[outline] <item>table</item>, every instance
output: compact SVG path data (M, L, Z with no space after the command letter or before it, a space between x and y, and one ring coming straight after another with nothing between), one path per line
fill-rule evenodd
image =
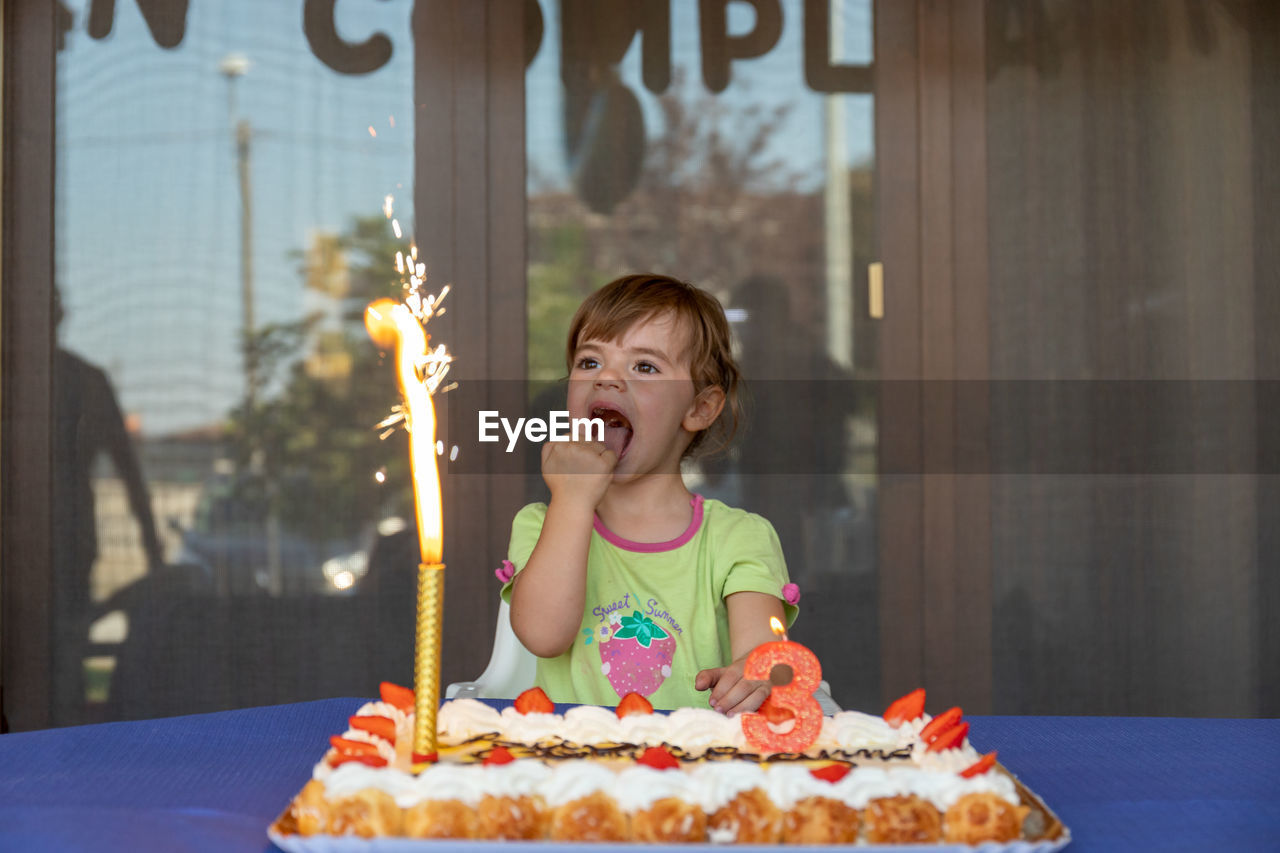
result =
M0 850L191 851L274 851L265 828L305 782L332 734L345 730L346 720L365 700L347 698L155 720L105 724L0 736ZM972 716L970 737L979 750L999 749L1001 761L1044 799L1073 832L1072 853L1115 850L1277 850L1280 841L1280 720Z

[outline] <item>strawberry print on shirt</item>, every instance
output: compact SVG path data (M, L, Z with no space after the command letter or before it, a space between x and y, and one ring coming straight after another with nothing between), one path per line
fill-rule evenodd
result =
M620 698L633 691L645 697L652 695L670 675L677 641L670 631L636 609L628 615L615 611L610 613L607 630L602 626L599 638L600 669Z

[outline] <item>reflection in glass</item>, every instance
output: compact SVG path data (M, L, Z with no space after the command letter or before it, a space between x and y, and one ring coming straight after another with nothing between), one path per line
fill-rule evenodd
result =
M748 4L728 4L726 21L703 19L696 4L672 4L669 21L636 5L631 16L595 4L544 1L542 44L527 74L528 360L535 414L559 405L568 319L588 292L620 274L647 271L684 278L717 294L730 313L747 382L749 412L733 453L686 472L691 489L764 515L778 530L791 574L805 597L793 635L818 652L837 701L853 707L879 703L875 565L875 393L853 395L851 378L875 378L877 340L865 306L865 268L873 256L873 100L865 70L872 62L870 2L830 3L830 45L807 44L805 10L815 4L782 2L780 20L754 17ZM821 59L859 70L825 79L867 81L861 90L827 95L810 88L811 56L820 46L830 49ZM537 458L529 456L530 499L541 499Z
M99 557L110 553L123 525L133 521L138 535L130 550L142 557L129 570L146 572L158 570L163 560L149 493L140 469L129 424L122 413L112 384L104 370L59 345L53 360L53 451L61 473L54 481L53 502L58 509L53 547L53 619L57 641L53 684L57 722L74 722L87 690L100 693L100 660L86 669L82 663L87 655L93 611L90 585L92 569ZM54 324L60 327L64 316L59 291L54 290ZM112 519L117 530L108 529L99 537L99 518ZM110 462L110 472L103 472L97 465L104 455ZM106 548L99 548L100 538L106 540Z
M55 722L161 715L334 695L372 694L379 678L407 678L406 643L382 643L388 631L410 636L400 576L416 564L402 553L408 530L406 460L379 442L375 426L396 399L393 379L368 343L359 318L366 302L395 290L394 257L413 231L413 45L408 24L412 3L304 7L241 1L213 4L106 4L70 1L57 63L56 277L68 314L56 369L54 546L59 607L55 615ZM398 238L384 203L407 236Z

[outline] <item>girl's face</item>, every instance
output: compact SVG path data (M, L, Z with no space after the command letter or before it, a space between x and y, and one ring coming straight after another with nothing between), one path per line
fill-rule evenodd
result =
M571 418L599 418L605 421L604 442L619 458L613 481L624 482L649 473L678 473L681 456L696 432L714 422L724 398L711 388L696 396L688 363L685 359L686 336L673 315L667 312L636 323L616 341L580 340L569 374L568 407Z

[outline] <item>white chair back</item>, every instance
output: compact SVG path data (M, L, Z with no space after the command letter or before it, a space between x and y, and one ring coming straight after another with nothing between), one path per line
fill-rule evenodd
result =
M514 699L523 691L534 685L537 658L521 644L510 625L510 607L506 601L502 601L499 610L490 661L485 669L474 681L448 684L445 691L445 698L479 698Z

